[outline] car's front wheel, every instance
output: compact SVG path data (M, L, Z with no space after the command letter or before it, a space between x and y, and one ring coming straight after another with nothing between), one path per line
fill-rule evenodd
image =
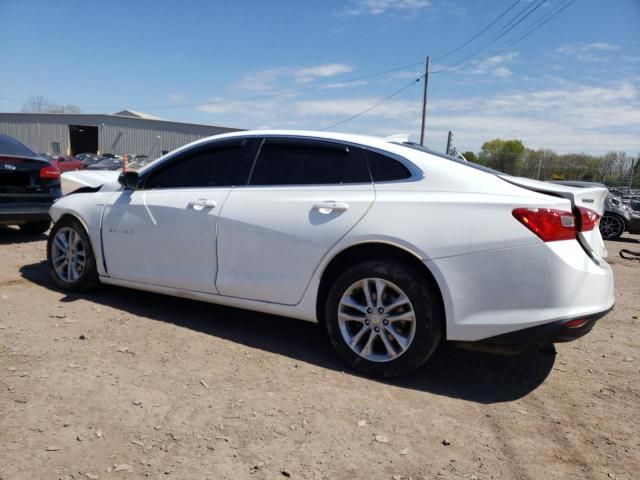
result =
M49 272L52 279L61 289L75 291L85 291L95 287L99 282L95 258L87 232L79 221L71 217L64 217L55 223L49 235L47 247L47 260Z
M355 369L369 375L387 377L403 375L417 368L429 358L438 346L442 335L443 314L438 292L433 284L426 279L422 273L409 265L400 262L384 260L366 262L353 266L341 274L330 288L325 307L325 325L331 342L340 355Z
M603 239L608 240L616 239L620 237L625 231L625 223L623 219L617 215L609 213L605 213L600 220L600 231Z

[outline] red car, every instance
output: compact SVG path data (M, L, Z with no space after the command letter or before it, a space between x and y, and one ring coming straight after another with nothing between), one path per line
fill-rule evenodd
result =
M67 157L63 155L54 155L42 153L41 155L51 162L50 163L58 168L62 172L78 170L84 169L85 167L83 162L72 157Z

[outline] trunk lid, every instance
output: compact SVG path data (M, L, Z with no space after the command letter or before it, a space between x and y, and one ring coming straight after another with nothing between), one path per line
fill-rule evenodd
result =
M60 186L60 181L56 179L46 178L41 178L40 170L46 167L51 167L50 163L44 159L37 157L30 158L8 155L0 155L0 204L38 202L48 197L52 189Z
M605 201L609 192L605 187L594 186L584 187L577 187L551 183L520 177L514 177L507 175L499 175L500 178L510 183L526 189L559 197L565 198L570 200L575 214L577 213L577 207L582 207L596 212L601 218L604 213L604 207ZM599 220L592 230L578 233L578 240L588 254L594 258L607 257L607 252L599 230ZM578 219L580 215L576 215Z

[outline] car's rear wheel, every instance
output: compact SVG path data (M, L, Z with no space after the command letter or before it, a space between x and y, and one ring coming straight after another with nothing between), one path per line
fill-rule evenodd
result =
M50 276L60 288L73 291L85 291L95 287L99 282L95 258L87 232L79 221L71 217L64 217L55 223L49 236L47 247L47 259Z
M433 285L418 271L409 265L394 261L367 261L351 267L340 275L329 290L325 310L325 324L331 342L340 355L355 369L369 375L387 377L403 375L417 368L429 358L438 346L442 335L443 315L438 293Z
M39 222L33 222L22 224L19 227L22 232L28 234L32 235L36 235L41 234L45 232L49 229L51 225L51 221L41 221Z
M617 215L608 213L605 213L600 220L600 231L603 239L610 240L618 238L624 233L625 229L625 224L624 220Z

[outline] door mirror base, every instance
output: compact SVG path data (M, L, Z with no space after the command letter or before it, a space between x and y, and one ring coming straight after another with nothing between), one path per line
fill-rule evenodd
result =
M139 176L137 172L133 171L125 171L120 174L118 178L118 183L127 189L131 190L135 190L139 188Z

